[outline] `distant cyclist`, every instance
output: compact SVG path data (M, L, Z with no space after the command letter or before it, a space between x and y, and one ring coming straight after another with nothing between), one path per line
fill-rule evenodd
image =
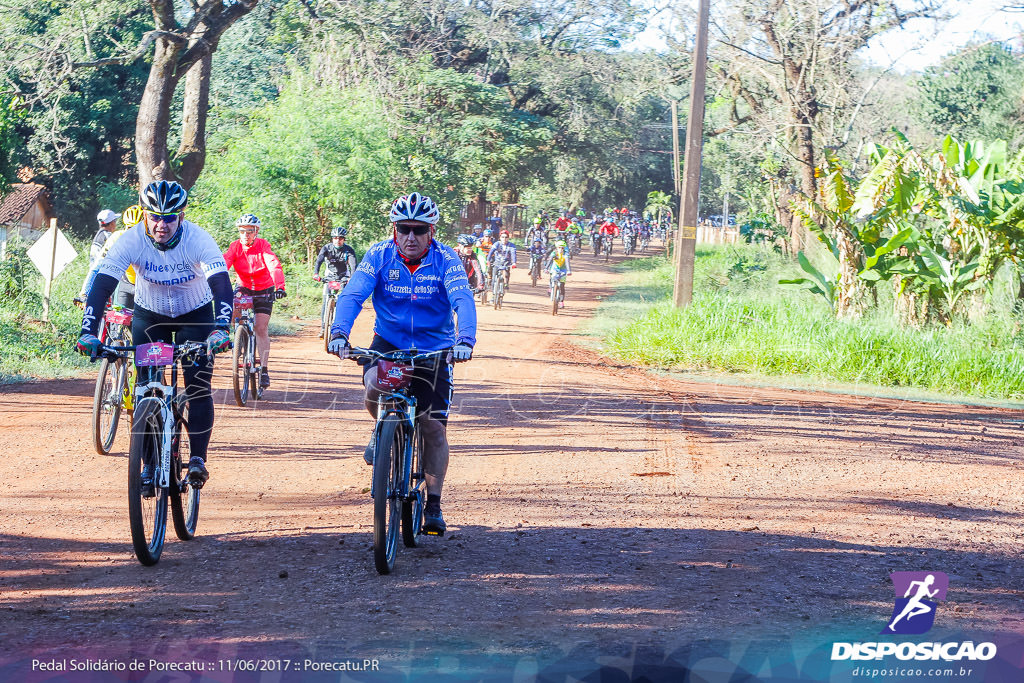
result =
M564 282L565 278L572 273L568 252L564 241L560 240L555 242L555 249L551 254L546 265L546 270L552 278L552 287L558 282ZM559 308L564 308L564 297L559 303Z
M371 246L340 298L327 350L345 359L349 351L349 334L363 303L371 294L375 313L374 339L369 348L382 352L415 348L422 352L453 348L450 361L469 361L476 341L476 309L464 269L456 252L433 239L440 211L430 198L414 192L395 201L390 212L394 232L392 237ZM420 368L414 371L411 392L416 399L420 430L424 441L423 462L427 491L423 528L425 532L444 533L446 526L441 510L441 493L450 457L446 428L453 387L451 362L439 362L434 369ZM377 383L377 365L371 363L364 368L365 406L376 418L377 400L384 390ZM364 452L364 459L371 465L375 445L372 439Z
M458 245L456 249L467 275L470 287L474 292L478 292L484 289L484 264L480 261L475 243L476 241L472 235L460 235L457 241Z
M343 289L354 272L357 265L356 251L346 244L347 234L347 229L338 225L331 230L331 243L323 246L319 252L314 264L314 272L313 279L318 282L323 281L321 321L325 315L329 292L330 282L340 282ZM323 279L320 275L320 269L325 262L327 266Z
M74 299L75 303L83 306L89 290L98 271L100 262L105 258L115 243L131 228L138 224L143 219L143 213L140 205L133 205L124 211L121 217L123 227L109 235L86 276L78 296ZM114 294L113 301L115 305L130 309L134 307L134 298L136 274L135 268L130 266L121 278Z
M235 223L240 238L232 243L223 255L228 269L234 268L239 280L238 293L253 296L254 326L257 353L262 369L260 385L263 389L271 385L268 369L270 348L269 323L275 300L286 297L285 280L282 264L267 240L259 237L260 221L254 214L244 214Z
M214 354L229 349L231 344L228 332L232 310L231 283L222 254L211 236L199 227L183 218L188 193L176 182L156 181L142 189L139 202L144 211L144 220L119 239L102 262L88 294L77 350L95 358L102 346L97 334L105 303L128 267L133 265L138 273L132 335L135 343L205 341L207 352L194 364L182 368L189 404L188 427L191 451L189 478L193 485L201 487L209 477L205 463L214 417L214 403L210 388ZM153 473L155 463L146 463L142 473L143 495L154 496ZM151 368L142 368L138 380L139 387L149 381Z
M488 263L494 276L500 271L505 279L505 287L509 285L510 270L517 267L516 249L515 245L510 242L510 235L508 231L502 231L499 238L499 242L492 247L489 252L487 258Z

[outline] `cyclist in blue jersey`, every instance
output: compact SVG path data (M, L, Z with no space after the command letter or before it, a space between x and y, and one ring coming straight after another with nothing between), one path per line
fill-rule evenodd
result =
M412 393L417 400L420 432L424 439L423 463L428 496L424 511L424 532L444 533L446 525L441 512L441 492L449 461L449 448L446 429L453 388L451 363L470 360L476 340L476 315L474 299L463 264L454 250L433 239L440 211L430 198L415 192L396 199L389 214L394 230L392 237L371 246L338 300L335 322L331 329L328 351L345 359L350 351L349 334L364 301L371 295L376 316L373 340L369 348L382 352L415 348L421 352L453 348L449 358L431 370L417 368L413 376ZM364 366L365 406L376 418L377 400L384 391L377 382L377 364ZM364 453L364 460L371 465L375 445L372 438Z

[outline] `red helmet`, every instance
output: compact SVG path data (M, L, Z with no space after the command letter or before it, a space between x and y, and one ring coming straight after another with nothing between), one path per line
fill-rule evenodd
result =
M502 236L509 236L510 238L510 232L507 230L501 230L500 234L499 232L499 237Z

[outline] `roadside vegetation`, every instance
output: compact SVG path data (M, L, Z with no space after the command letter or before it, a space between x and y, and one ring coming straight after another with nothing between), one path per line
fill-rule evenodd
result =
M622 264L629 274L623 288L602 307L598 319L608 316L617 324L594 328L605 337L606 351L630 363L671 370L695 370L803 380L818 386L854 385L867 391L873 386L923 389L950 397L1016 401L1024 398L1024 317L1011 306L1017 289L1009 268L994 286L994 309L1008 312L988 315L982 323L916 328L906 325L882 305L857 320L838 319L821 297L806 292L795 296L791 288L778 283L800 270L794 263L770 249L752 245L701 247L697 253L693 304L680 311L671 306L672 268L664 258L638 259Z

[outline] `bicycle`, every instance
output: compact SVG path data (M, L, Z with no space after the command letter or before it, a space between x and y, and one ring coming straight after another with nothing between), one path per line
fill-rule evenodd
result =
M570 256L576 256L580 254L582 249L582 241L579 233L572 233L569 237L569 250Z
M593 251L593 256L597 258L601 252L603 239L602 235L594 232L591 236L591 244Z
M536 286L537 282L541 277L542 264L543 256L539 254L531 254L530 268L530 275L532 283L532 286Z
M602 241L602 247L605 257L605 261L608 262L612 250L614 237L611 235L605 235Z
M324 349L326 350L329 343L330 329L333 324L335 316L337 300L346 283L331 280L327 282L328 293L327 294L328 298L322 319L321 336L324 340Z
M201 487L193 486L188 480L187 465L189 450L187 394L177 392L178 365L188 360L193 360L207 351L204 343L198 342L173 343L156 342L135 346L102 346L101 354L106 359L116 357L127 363L129 353L135 353L135 365L154 369L156 377L136 387L137 402L132 423L128 465L128 512L133 549L140 563L149 567L159 561L164 546L169 506L176 535L183 542L194 538L198 521ZM143 491L142 472L146 465L151 465L153 474L153 492ZM171 370L170 384L163 384L164 370L170 364Z
M498 310L501 308L505 291L508 283L507 280L510 275L510 266L507 265L503 266L494 265L491 270L492 274L492 297L493 309Z
M423 511L426 499L426 483L422 465L422 440L416 421L416 399L409 393L414 369L418 367L435 368L440 359L450 353L450 349L420 353L416 349L391 351L384 353L364 348L352 347L348 358L355 361L378 362L377 383L391 392L379 397L375 431L376 447L374 452L371 497L373 501L374 533L373 547L375 568L381 575L393 571L397 552L398 529L400 525L403 544L407 547L417 547L420 535L443 535L422 531Z
M106 358L102 360L97 377L94 392L91 430L94 449L98 455L108 455L115 439L121 410L127 410L130 416L133 411L133 393L135 381L135 366L116 356L113 360ZM115 305L106 309L100 340L105 343L109 341L116 345L130 345L132 341L131 330L132 310Z
M254 299L259 298L273 299L272 295L259 297L248 295L236 294L234 300L234 311L232 320L236 322L233 338L232 363L232 383L236 404L240 407L246 406L252 386L254 400L261 400L263 396L263 389L260 385L261 368L257 360L254 327Z
M566 274L556 274L552 273L550 277L550 293L552 305L552 315L557 315L561 304L564 302L565 280Z

